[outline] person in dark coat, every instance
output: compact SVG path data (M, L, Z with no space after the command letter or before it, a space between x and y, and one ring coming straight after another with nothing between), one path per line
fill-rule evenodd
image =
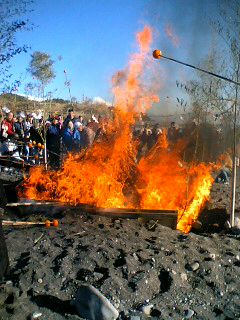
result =
M21 140L21 142L24 138L24 127L23 118L20 116L19 115L16 119L16 121L14 123L15 132L18 136L19 140Z
M39 143L44 144L44 135L43 128L41 128L38 121L37 120L31 128L30 128L29 132L30 136L30 140L33 141L34 141L38 144Z
M74 126L72 121L69 121L67 127L64 129L62 139L63 137L63 143L65 147L67 150L67 152L71 152L73 150L73 146L74 140L73 141L74 130Z
M68 114L63 123L62 128L64 132L65 128L66 130L70 121L73 123L73 126L77 120L78 121L80 120L76 118L73 109L70 108L68 111Z
M54 118L52 123L47 130L46 135L46 142L47 148L49 155L49 165L53 168L58 169L60 165L60 149L61 141L60 128L58 124L58 119L56 118Z

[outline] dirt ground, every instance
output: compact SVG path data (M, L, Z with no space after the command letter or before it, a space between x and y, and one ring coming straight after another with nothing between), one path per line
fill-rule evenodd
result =
M0 319L31 319L34 311L43 314L38 318L44 320L81 319L70 306L70 302L80 284L91 284L100 290L120 312L120 319L132 319L136 316L146 319L141 307L152 304L150 319L240 319L240 235L217 227L206 231L191 232L187 235L160 225L152 221L144 222L136 220L120 219L84 215L76 209L65 209L60 212L55 211L45 212L45 216L61 218L59 228L4 229L9 252L11 269L10 281L0 286ZM215 184L212 190L212 197L206 207L213 210L228 207L230 186ZM40 216L36 213L27 218L39 220ZM240 188L238 188L237 199L239 199ZM240 201L236 207L240 208Z

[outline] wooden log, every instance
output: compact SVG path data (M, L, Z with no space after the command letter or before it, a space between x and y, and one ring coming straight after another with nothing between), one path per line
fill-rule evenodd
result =
M41 212L51 207L68 208L72 210L79 210L82 214L103 216L113 218L135 219L142 218L148 220L157 220L159 224L175 229L177 225L178 211L176 210L159 210L137 209L115 208L102 208L84 204L73 205L65 203L57 202L36 202L32 203L26 202L20 203L8 203L6 207L13 208L20 208L22 212L25 208L32 211L37 212L37 211Z

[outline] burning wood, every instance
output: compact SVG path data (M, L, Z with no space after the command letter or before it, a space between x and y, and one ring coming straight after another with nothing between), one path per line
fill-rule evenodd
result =
M171 228L176 230L178 213L176 210L154 210L134 209L112 208L101 208L92 206L85 204L79 204L75 206L70 206L66 203L52 202L37 202L31 203L25 202L19 203L10 203L5 206L11 208L17 207L23 209L25 208L25 214L26 212L26 208L31 208L31 212L33 211L35 212L45 210L52 207L62 207L76 209L80 210L84 214L99 215L114 218L119 218L136 219L140 218L150 220L156 220L163 225ZM34 225L34 222L29 222L28 225ZM26 222L20 222L19 225L23 224ZM44 222L39 223L44 225ZM54 224L55 219L52 223Z
M106 208L101 210L90 209L99 214L104 210L111 210L111 214L116 210L138 210L142 213L163 208L165 212L170 210L178 213L178 221L177 228L185 232L189 232L192 224L196 221L200 212L209 196L213 180L211 176L212 165L206 164L189 164L183 161L181 155L182 151L181 146L168 141L166 131L159 135L158 141L148 154L137 162L137 142L133 139L132 130L136 114L148 110L154 102L159 100L157 94L158 88L154 82L150 85L143 82L146 65L149 71L152 62L149 56L152 39L152 30L146 26L143 31L137 34L137 41L139 48L139 52L131 57L128 68L124 71L118 73L113 79L113 92L115 96L115 116L112 122L106 124L104 137L100 142L95 144L84 153L84 159L81 155L70 155L65 161L62 168L57 172L47 172L41 167L31 169L29 178L25 182L23 196L35 200L45 201L54 200L71 205L78 205L85 203L96 208ZM134 212L127 211L131 216Z

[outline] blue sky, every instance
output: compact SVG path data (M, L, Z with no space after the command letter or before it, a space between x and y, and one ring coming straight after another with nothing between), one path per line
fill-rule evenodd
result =
M23 83L18 92L24 93L24 84L31 81L31 77L27 74L26 69L29 63L31 51L39 51L48 52L55 61L56 79L48 86L47 91L54 91L54 97L69 98L68 91L64 84L65 79L63 70L65 69L70 80L72 95L80 100L83 96L91 98L99 96L109 101L113 98L111 92L111 77L116 71L124 68L131 53L135 51L135 35L146 23L154 28L154 41L153 48L158 47L168 55L187 62L199 64L209 50L212 37L212 32L209 22L210 17L214 15L216 8L216 0L182 0L63 0L36 0L29 18L35 25L32 31L19 33L16 40L20 43L25 43L31 46L31 50L26 54L22 54L13 60L12 69L15 78L21 77ZM164 85L160 93L162 108L168 109L170 105L174 103L178 94L175 84L176 80L182 80L194 77L194 72L162 60L161 65L165 70ZM167 24L170 24L180 40L180 44L178 48L174 46L164 31ZM62 60L58 61L58 56L62 56ZM156 68L160 69L156 61Z

